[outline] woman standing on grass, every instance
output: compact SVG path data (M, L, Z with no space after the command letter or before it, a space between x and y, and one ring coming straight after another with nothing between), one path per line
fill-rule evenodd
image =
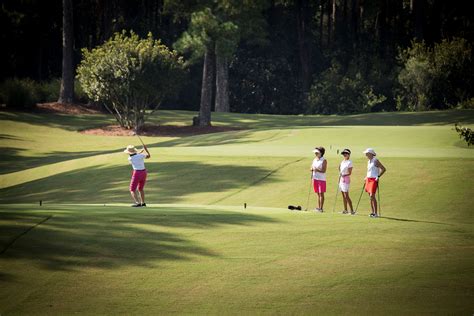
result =
M352 173L353 165L350 159L351 152L349 149L345 149L340 153L344 156L344 160L340 163L339 168L340 179L339 182L339 188L343 197L344 209L341 214L349 214L348 209L348 205L350 208L350 214L355 215L353 208L352 202L349 196L350 178Z
M365 179L365 191L369 194L371 206L371 211L370 217L378 217L378 208L377 201L375 195L378 187L378 183L379 179L386 171L386 169L376 157L375 151L371 148L367 148L364 152L368 160L367 171L367 175Z
M316 147L313 151L316 157L313 161L311 168L312 174L314 192L318 195L318 207L314 210L318 212L323 212L324 200L324 194L326 191L326 176L327 162L324 156L325 151L324 147Z
M124 152L124 153L129 154L128 160L132 166L133 170L132 176L129 188L134 203L131 207L145 207L146 205L145 200L144 187L146 183L147 173L145 168L144 159L150 158L151 156L146 146L139 152L133 145L128 145ZM139 200L136 192L138 188L139 194ZM147 154L143 154L144 151Z

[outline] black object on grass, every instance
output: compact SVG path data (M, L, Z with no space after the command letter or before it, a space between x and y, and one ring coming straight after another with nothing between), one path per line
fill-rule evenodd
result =
M300 211L302 209L301 206L296 206L290 205L289 204L288 209L292 210L296 210Z

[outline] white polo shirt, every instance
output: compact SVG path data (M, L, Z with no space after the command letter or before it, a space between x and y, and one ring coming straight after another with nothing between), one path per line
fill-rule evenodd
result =
M349 172L349 170L348 169L353 167L351 160L343 160L340 165L340 174L343 176L347 175Z
M134 170L143 170L145 169L145 165L144 160L146 157L146 155L141 153L138 153L138 154L131 156L128 157L129 162L131 163Z
M321 169L323 165L323 163L325 159L324 157L319 158L321 159L316 158L313 160L312 167L314 170L317 169ZM326 181L326 173L319 172L317 171L313 171L313 179L322 181Z
M367 170L367 178L375 178L379 176L380 171L378 167L376 165L377 158L373 157L372 159L368 161Z

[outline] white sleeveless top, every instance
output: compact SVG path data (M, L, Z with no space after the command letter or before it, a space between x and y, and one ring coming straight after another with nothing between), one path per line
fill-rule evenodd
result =
M128 157L129 162L133 165L132 166L133 170L143 170L145 169L145 165L144 160L146 157L146 155L139 153L138 154L131 156Z
M380 169L379 171L379 169L375 164L377 160L377 158L373 157L372 159L368 161L367 170L367 178L375 178L379 176Z
M351 160L343 160L340 165L340 175L341 173L340 183L344 183L349 184L350 182L350 176L348 175L349 171L348 169L353 167Z
M315 169L321 169L323 165L323 163L325 159L326 158L322 157L318 160L318 158L315 158L312 163L312 168ZM313 179L322 181L326 181L326 173L316 172L318 171L313 171L312 178L313 176Z
M351 160L343 160L340 165L340 174L344 176L348 174L349 172L349 170L348 169L353 167Z

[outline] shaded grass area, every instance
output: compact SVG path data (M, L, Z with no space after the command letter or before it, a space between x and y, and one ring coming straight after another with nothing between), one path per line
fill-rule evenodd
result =
M395 221L386 219L373 220L360 216L353 217L336 214L295 213L275 209L257 209L237 210L231 207L184 207L171 205L144 209L133 209L121 206L58 205L41 209L24 206L2 206L0 213L2 231L28 218L54 215L51 219L24 236L0 258L5 287L0 288L0 312L24 313L31 310L41 313L92 313L111 314L131 312L136 313L324 313L387 314L469 313L473 307L473 277L472 226L464 224L443 225L420 222ZM367 304L367 298L376 298L377 304Z
M248 114L222 113L213 113L212 118L216 125L228 125L245 128L276 128L302 126L343 126L348 125L365 126L407 126L430 125L452 125L457 122L461 122L468 125L474 124L474 111L470 110L451 110L449 111L413 112L397 112L371 113L348 115L296 115L292 116L284 115ZM164 124L189 124L196 113L185 111L159 111L157 116L150 118L152 122Z

